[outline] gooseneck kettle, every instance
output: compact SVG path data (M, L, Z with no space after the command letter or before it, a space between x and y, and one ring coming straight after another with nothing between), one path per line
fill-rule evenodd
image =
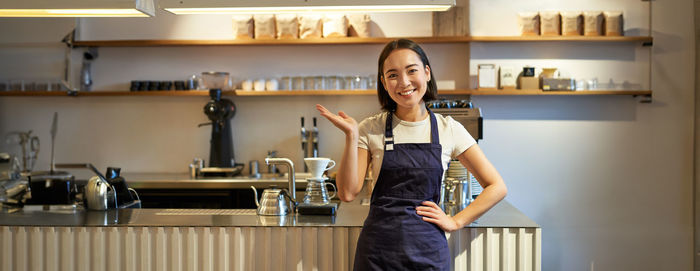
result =
M113 186L99 176L94 176L90 178L86 186L84 194L86 207L91 210L106 210L111 207L116 208L117 204L117 195L116 191Z

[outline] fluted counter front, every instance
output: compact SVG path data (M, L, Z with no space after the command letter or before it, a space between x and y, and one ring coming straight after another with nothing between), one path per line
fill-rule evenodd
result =
M336 217L291 215L282 217L258 216L254 210L141 209L112 210L105 212L77 210L33 210L26 208L20 212L0 214L0 270L351 270L357 240L364 220L368 212L368 205L341 204ZM453 260L453 270L540 270L541 252L541 228L507 202L501 202L479 220L461 230L447 234Z

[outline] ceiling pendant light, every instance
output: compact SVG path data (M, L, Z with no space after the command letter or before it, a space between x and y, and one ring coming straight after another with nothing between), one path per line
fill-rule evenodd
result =
M332 12L349 13L405 12L422 11L445 11L455 5L455 0L404 0L400 1L382 0L357 0L351 1L345 0L341 1L337 0L292 0L294 1L274 0L161 0L161 5L165 10L175 14L244 14L275 13L328 13Z
M154 0L0 0L0 17L148 17L155 16L155 9Z

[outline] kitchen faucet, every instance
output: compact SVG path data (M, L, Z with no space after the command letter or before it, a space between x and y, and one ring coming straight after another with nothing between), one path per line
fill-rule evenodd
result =
M286 158L265 158L265 161L267 165L272 165L276 164L281 165L286 165L288 168L288 178L289 192L290 196L292 199L292 201L296 203L296 198L295 193L296 195L295 182L295 171L293 162L290 159Z

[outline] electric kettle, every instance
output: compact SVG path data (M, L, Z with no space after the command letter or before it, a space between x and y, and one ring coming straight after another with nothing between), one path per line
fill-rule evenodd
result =
M268 215L283 216L289 214L293 209L293 201L290 196L286 189L280 189L273 187L263 190L260 200L258 202L258 194L256 188L253 186L250 187L254 190L255 198L255 202L257 207L257 215Z
M98 176L94 176L90 178L85 188L84 196L85 200L86 207L91 210L106 210L110 208L116 208L117 204L117 195L116 191L112 185L111 185L105 180Z

